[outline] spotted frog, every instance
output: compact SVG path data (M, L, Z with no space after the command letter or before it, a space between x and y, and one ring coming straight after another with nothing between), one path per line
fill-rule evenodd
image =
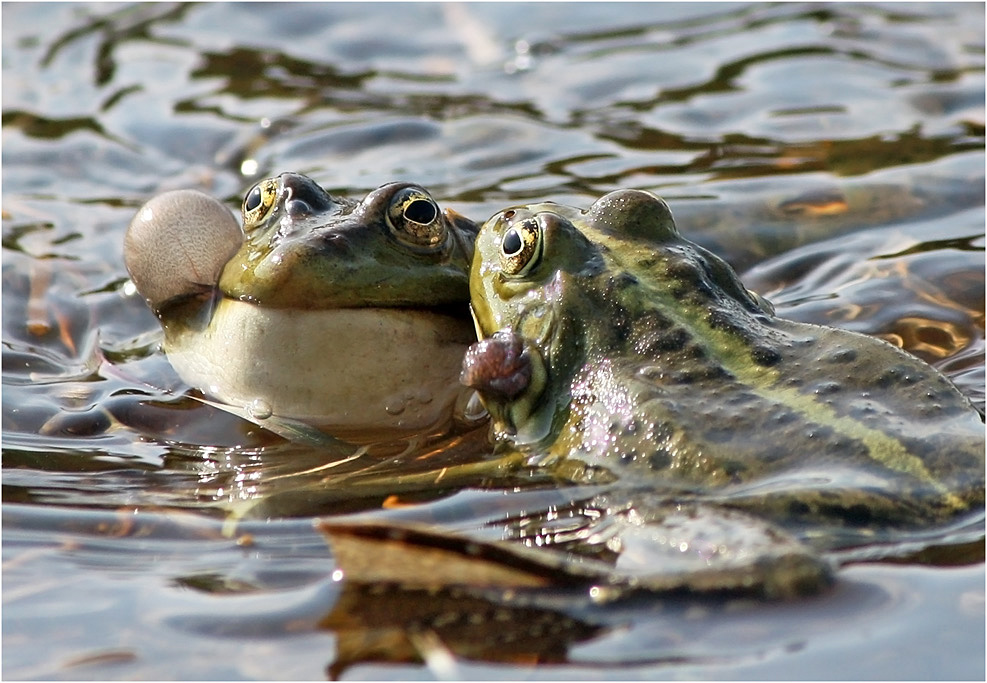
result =
M703 528L716 548L716 524L722 521L727 546L739 531L760 525L756 554L775 548L777 534L793 534L803 558L825 551L900 541L949 524L984 505L984 417L944 376L930 366L889 343L853 332L777 318L770 303L746 289L728 263L680 235L665 201L644 191L622 190L605 195L585 211L553 203L514 207L497 213L479 230L471 272L471 303L479 340L465 356L462 381L477 389L492 418L496 439L573 481L605 484L626 491L607 507L659 529L673 517L685 545Z
M337 436L368 434L388 436L444 429L460 413L468 395L456 382L464 350L474 338L467 310L468 286L467 272L477 225L447 208L444 212L424 188L408 183L386 184L358 201L333 196L309 178L294 172L260 181L246 194L242 207L243 229L224 205L203 193L185 190L158 195L138 211L125 237L125 262L134 282L162 323L166 356L186 382L227 404L241 407L260 420L272 414L300 421Z

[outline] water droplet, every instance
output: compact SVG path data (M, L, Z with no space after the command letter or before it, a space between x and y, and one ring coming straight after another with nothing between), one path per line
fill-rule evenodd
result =
M658 382L664 379L665 375L664 369L658 365L644 365L636 373L643 379L654 382Z
M247 407L248 414L255 419L262 420L266 419L272 416L273 410L270 404L263 399L258 398L253 400Z
M402 396L395 396L386 400L384 408L387 413L391 415L399 415L404 412L406 405L406 398Z
M607 586L594 585L589 590L589 598L593 603L600 604L607 602L619 595L619 589Z

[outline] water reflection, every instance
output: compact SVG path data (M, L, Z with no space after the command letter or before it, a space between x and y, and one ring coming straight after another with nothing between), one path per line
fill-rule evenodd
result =
M783 666L790 657L813 663L819 654L813 644L837 629L857 638L886 622L906 623L920 614L943 630L933 643L968 643L973 620L982 620L982 608L952 613L941 606L962 597L949 598L929 580L928 571L906 566L892 571L863 566L851 569L833 591L809 601L766 605L744 600L715 603L687 599L654 601L635 599L597 605L584 599L584 590L469 590L361 583L357 578L336 578L334 552L309 522L247 524L235 538L223 534L221 524L196 515L120 509L117 513L76 511L69 519L61 510L4 505L5 579L33 578L4 589L5 637L26 644L25 638L47 632L50 644L45 664L38 664L23 646L5 658L5 671L43 678L55 676L138 677L155 670L154 660L166 652L159 635L164 628L171 643L197 653L196 642L208 645L211 657L182 658L171 667L174 673L245 678L264 670L303 677L369 675L375 663L425 663L432 675L473 675L505 670L488 666L510 664L515 672L554 662L554 674L600 675L617 667L632 667L651 677L670 666L697 673L709 667ZM982 576L963 568L957 570L962 594L982 589ZM865 654L866 670L879 671L882 648ZM263 642L280 643L260 666L258 649ZM102 628L80 628L93 618L101 619ZM13 635L8 626L15 617L20 628ZM80 589L92 597L80 602ZM296 658L290 664L282 647Z

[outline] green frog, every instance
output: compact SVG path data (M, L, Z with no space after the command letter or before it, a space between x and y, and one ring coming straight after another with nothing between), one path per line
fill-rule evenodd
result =
M464 358L462 381L477 390L490 414L496 439L569 480L611 486L606 508L655 530L673 522L687 542L696 529L706 529L714 548L719 523L726 547L746 528L758 528L762 538L750 547L754 555L772 551L782 534L792 534L803 560L824 551L892 542L947 525L984 505L984 417L944 376L930 366L889 343L857 333L778 318L769 302L746 289L728 263L679 234L667 203L647 191L623 190L607 194L585 211L549 202L510 208L496 214L479 230L471 272L471 305L479 339ZM822 586L825 570L810 565L803 587ZM627 545L626 524L616 545Z
M456 383L464 351L474 339L467 309L469 263L477 225L451 210L442 210L425 189L403 181L384 185L358 201L333 196L307 176L285 173L259 182L247 192L242 205L243 229L223 203L201 192L184 190L157 195L138 211L125 237L125 261L133 281L162 323L166 356L186 383L261 420L272 415L296 420L338 437L393 437L445 429L462 413L471 393Z

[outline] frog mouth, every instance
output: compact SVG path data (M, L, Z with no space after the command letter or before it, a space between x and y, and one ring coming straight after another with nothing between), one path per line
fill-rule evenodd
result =
M471 320L471 313L468 303L448 303L431 306L427 306L417 307L413 306L407 307L393 307L397 310L416 310L431 314L469 321ZM382 310L389 310L390 307L369 307L372 308L378 308Z
M394 305L387 305L373 304L362 306L357 305L323 309L294 309L288 308L280 310L295 310L300 314L330 314L334 311L362 311L366 315L371 315L376 312L383 317L387 317L390 313L400 313L407 316L421 315L426 318L431 317L439 317L462 321L464 325L472 326L469 304L463 302L429 305L420 304Z

